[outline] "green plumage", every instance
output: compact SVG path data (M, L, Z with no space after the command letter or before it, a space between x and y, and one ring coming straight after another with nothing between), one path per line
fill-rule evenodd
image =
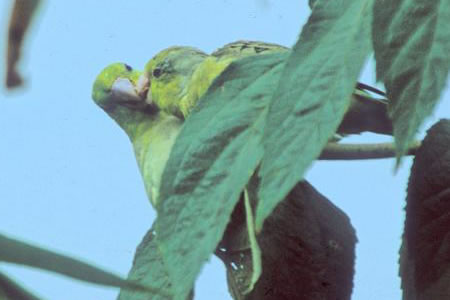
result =
M138 165L142 175L148 197L153 205L156 206L158 202L159 189L162 173L167 160L176 137L182 125L182 121L176 117L160 111L153 105L147 103L139 96L138 83L141 72L133 70L127 65L120 63L116 63L105 68L98 76L94 84L92 95L95 102L117 122L119 126L123 128L132 142ZM117 82L128 81L130 85L123 84L124 86L135 89L134 94L132 90L127 93L123 91L119 93L115 90Z
M201 63L207 58L206 54L192 47L171 47L159 53L147 63L144 73L150 84L149 90L147 96L147 102L153 102L162 110L170 114L180 117L184 117L183 109L181 108L182 104L189 95L190 89L192 88L191 81L194 72L200 63Z
M209 55L190 47L172 47L162 51L149 61L145 68L144 75L149 79L150 85L150 91L147 97L147 101L155 103L159 108L171 114L181 117L186 118L192 109L207 90L215 78L233 61L248 56L289 50L282 46L260 42L238 41L233 43L228 44Z
M171 47L160 52L146 64L144 72L139 72L122 63L111 64L99 74L94 84L92 94L94 101L118 123L129 136L134 148L137 161L149 196L153 205L157 205L162 173L176 137L182 125L183 119L188 117L193 108L211 85L215 78L221 74L229 64L238 59L254 55L262 55L275 52L289 51L289 49L279 45L261 42L239 41L225 45L209 55L195 48L189 47ZM363 85L357 85L351 104L338 130L339 134L349 134L369 131L385 134L392 134L392 124L387 115L387 102L383 99L372 98Z
M211 85L214 79L221 74L230 63L241 58L256 55L262 55L277 52L289 51L288 48L275 44L252 41L237 41L221 47L209 56L197 49L189 47L172 47L162 51L149 61L144 71L144 75L150 83L150 89L147 95L147 102L152 102L162 110L181 118L186 118L196 104ZM355 89L347 114L338 130L338 134L352 134L367 131L383 134L392 135L392 123L387 114L387 100L374 98L366 91L374 91L374 89L358 83Z
M289 49L279 45L260 42L239 41L225 45L210 55L191 47L172 47L160 52L147 63L143 72L136 71L124 63L111 64L98 75L93 87L92 97L96 103L124 129L133 145L136 158L145 186L148 197L154 207L160 205L159 192L163 172L175 141L182 127L183 119L188 118L192 110L218 76L233 62L243 57L289 51ZM387 100L373 98L367 91L375 91L359 83L353 95L347 113L338 130L340 134L358 133L368 131L385 134L392 134L392 124L387 115ZM266 291L266 286L262 279L267 278L270 284L278 269L264 273L259 282L261 289L256 288L255 296ZM345 253L351 258L341 272L350 274L353 255L352 250ZM337 287L345 286L342 290L345 295L351 290L349 282L342 283L334 278L332 283L338 283ZM266 263L269 251L263 247L263 265L267 269ZM350 226L348 238L353 238ZM336 257L336 263L342 262L342 258ZM335 274L336 269L330 270L329 274ZM256 282L251 274L252 284ZM328 252L324 251L324 255L328 258ZM311 270L316 271L314 265Z

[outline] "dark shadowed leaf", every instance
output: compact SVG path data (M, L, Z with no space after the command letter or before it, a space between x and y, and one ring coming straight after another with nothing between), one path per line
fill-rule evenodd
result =
M135 283L127 281L115 275L88 264L72 258L47 250L10 238L0 234L0 262L4 262L18 264L42 269L58 273L81 280L97 284L120 287L153 290L150 288L144 287Z
M21 75L18 70L18 66L21 56L24 38L29 29L30 23L33 18L37 13L40 0L16 0L12 9L9 23L8 34L8 45L6 59L7 62L6 67L6 88L15 88L21 86L23 80Z
M376 63L377 79L385 83L387 95L391 102L389 110L393 120L398 162L401 156L405 154L408 146L413 140L415 134L425 118L430 115L438 100L447 78L450 65L450 1L406 0L391 1L387 0L376 0L373 10L373 37Z
M32 294L24 288L10 278L4 274L0 272L0 299L3 300L44 300Z
M428 130L426 136L416 154L408 182L405 212L406 212L403 239L400 254L400 268L399 273L402 280L401 286L403 291L404 299L419 299L446 300L450 299L450 201L450 119L442 119Z
M186 121L175 144L163 175L161 190L161 204L158 208L157 232L161 250L172 282L176 282L174 289L176 300L184 300L203 264L210 256L222 236L234 207L243 189L259 163L263 153L261 138L267 106L279 79L287 53L252 56L233 63L213 82L211 87Z
M135 256L132 267L128 275L129 280L148 286L153 286L167 293L171 290L171 286L167 272L163 262L162 256L157 246L156 237L153 227L147 233L138 247ZM170 300L171 298L162 293L157 294L148 292L126 289L122 289L117 300Z
M370 50L370 15L372 7L372 0L348 0L344 1L316 1L313 12L303 30L288 60L277 90L270 106L263 138L265 147L260 174L262 179L256 216L256 226L259 231L264 220L302 177L313 160L317 158L330 137L335 132L347 109L360 71Z

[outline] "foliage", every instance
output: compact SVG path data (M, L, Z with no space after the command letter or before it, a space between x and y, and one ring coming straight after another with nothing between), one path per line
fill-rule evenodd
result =
M449 238L450 218L450 147L450 118L438 122L429 129L425 138L415 157L408 183L405 228L401 250L400 274L402 278L402 287L405 299L427 299L440 300L448 299L449 295L448 271L450 266Z
M175 143L163 175L156 228L150 231L139 249L129 278L138 280L142 285L133 284L69 258L6 237L0 236L0 262L24 264L58 272L83 280L136 289L132 291L122 290L119 299L146 299L149 292L151 299L164 299L185 300L192 296L193 285L204 263L216 249L223 236L242 193L252 176L260 180L255 207L255 224L245 225L251 228L255 227L260 240L264 231L264 222L302 179L310 164L318 158L327 143L336 131L350 104L351 95L364 62L373 49L377 65L377 78L385 84L389 101L389 111L393 122L398 162L407 151L418 128L435 107L447 78L450 65L450 3L446 1L404 0L345 0L341 1L311 0L312 13L295 46L289 52L254 56L233 62L214 82L187 119ZM18 294L23 299L38 299L0 273L0 297L11 299Z
M158 208L157 232L160 239L163 256L167 263L167 268L173 282L179 283L174 287L179 299L185 299L185 291L189 292L201 266L215 249L222 236L234 207L239 199L241 192L256 168L263 154L261 139L267 106L280 76L286 53L255 56L244 59L237 64L232 63L212 85L205 97L186 121L175 144L163 175L161 190L161 204Z
M159 292L159 290L150 288L134 282L122 279L115 275L88 264L72 258L47 250L1 235L0 236L0 261L10 263L29 266L55 272L81 280L97 284L120 287L131 289L145 290L153 292ZM0 296L2 292L8 297L27 299L37 299L6 276L0 273Z
M295 47L287 58L282 71L268 72L264 64L273 56L249 58L233 63L214 83L185 124L172 152L163 176L161 191L162 203L158 210L161 248L172 282L176 283L174 300L183 300L190 290L201 267L221 238L226 224L240 193L257 165L262 163L258 173L261 179L256 216L256 227L261 231L263 222L275 207L300 180L313 160L317 158L343 118L359 73L371 49L370 29L372 29L378 78L386 84L389 93L395 97L390 104L399 158L404 154L417 128L435 105L448 73L450 31L443 20L450 11L450 7L442 2L425 5L420 1L400 1L402 10L396 10L390 1L317 1ZM263 117L256 120L252 129L248 124L254 119L255 99L260 94ZM393 88L392 82L400 82L422 89L418 100L404 85ZM415 6L420 7L421 24L429 25L421 28L408 12ZM274 80L278 81L269 103L265 102L267 93L263 88L259 94L255 89L274 85ZM434 39L422 32L423 28L436 34ZM419 68L410 66L411 57L415 57ZM387 26L389 15L398 27ZM431 67L435 63L441 65L435 72ZM245 78L252 79L253 85L246 83ZM399 33L399 41L393 38ZM401 43L407 39L413 43ZM430 51L416 51L423 48ZM420 71L416 77L414 70Z
M387 95L391 102L389 109L393 121L398 163L425 118L431 114L445 85L450 67L450 21L450 3L446 1L404 0L399 1L377 0L374 5L372 30L373 42L375 53L377 78L385 84Z
M262 181L259 193L260 200L256 212L256 225L260 230L264 220L274 208L301 179L313 160L317 158L330 138L334 134L350 104L351 97L360 71L370 50L369 26L371 1L346 1L342 2L332 1L324 1L316 3L312 13L288 59L277 89L271 102L265 125L263 140L264 146L264 153L259 174Z
M136 252L133 264L128 276L129 280L137 281L144 285L154 286L161 290L165 289L170 291L171 285L170 280L168 276L166 268L162 259L160 250L158 249L157 240L154 228L151 228L144 237L137 249ZM117 300L145 300L151 298L153 300L162 300L169 299L171 298L159 293L150 293L143 291L127 289L129 290L122 289Z

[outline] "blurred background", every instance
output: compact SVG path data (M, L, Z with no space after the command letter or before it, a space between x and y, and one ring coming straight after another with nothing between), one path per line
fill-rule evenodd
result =
M26 84L22 89L8 91L2 86L0 93L0 232L87 261L124 276L130 268L135 248L154 220L155 214L148 202L131 147L126 134L90 100L92 83L102 68L113 62L125 62L137 69L142 69L147 61L160 50L173 45L191 45L210 52L227 43L241 39L266 41L290 46L294 44L310 12L307 1L239 0L204 0L178 1L174 0L132 1L109 0L44 1L27 37L20 69L25 76ZM353 299L401 299L400 282L398 275L398 256L403 224L407 178L412 159L406 158L397 174L393 174L394 161L390 159L346 162L316 162L306 177L315 187L349 215L358 235L355 285ZM114 299L119 290L86 284L46 272L2 264L0 269L39 295L49 300ZM230 300L226 285L225 271L219 260L213 257L205 266L196 286L196 300ZM0 56L4 60L6 48L7 24L12 1L1 1L0 6L0 26L2 33ZM450 93L448 89L441 97L446 98L421 130L420 139L428 127L442 117L450 117ZM371 133L345 139L349 142L378 142L391 140ZM375 85L373 60L369 60L361 75L361 82ZM3 72L0 81L5 82Z

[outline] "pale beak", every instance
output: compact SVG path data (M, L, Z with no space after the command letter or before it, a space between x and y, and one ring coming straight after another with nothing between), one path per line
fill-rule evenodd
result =
M128 102L140 102L143 100L138 94L134 86L130 80L125 78L118 78L113 84L111 91L111 93L115 96L113 97L121 98L123 101Z
M144 74L142 74L139 78L136 85L136 89L139 96L148 104L152 104L151 93L149 92L150 88L150 81L148 77Z

